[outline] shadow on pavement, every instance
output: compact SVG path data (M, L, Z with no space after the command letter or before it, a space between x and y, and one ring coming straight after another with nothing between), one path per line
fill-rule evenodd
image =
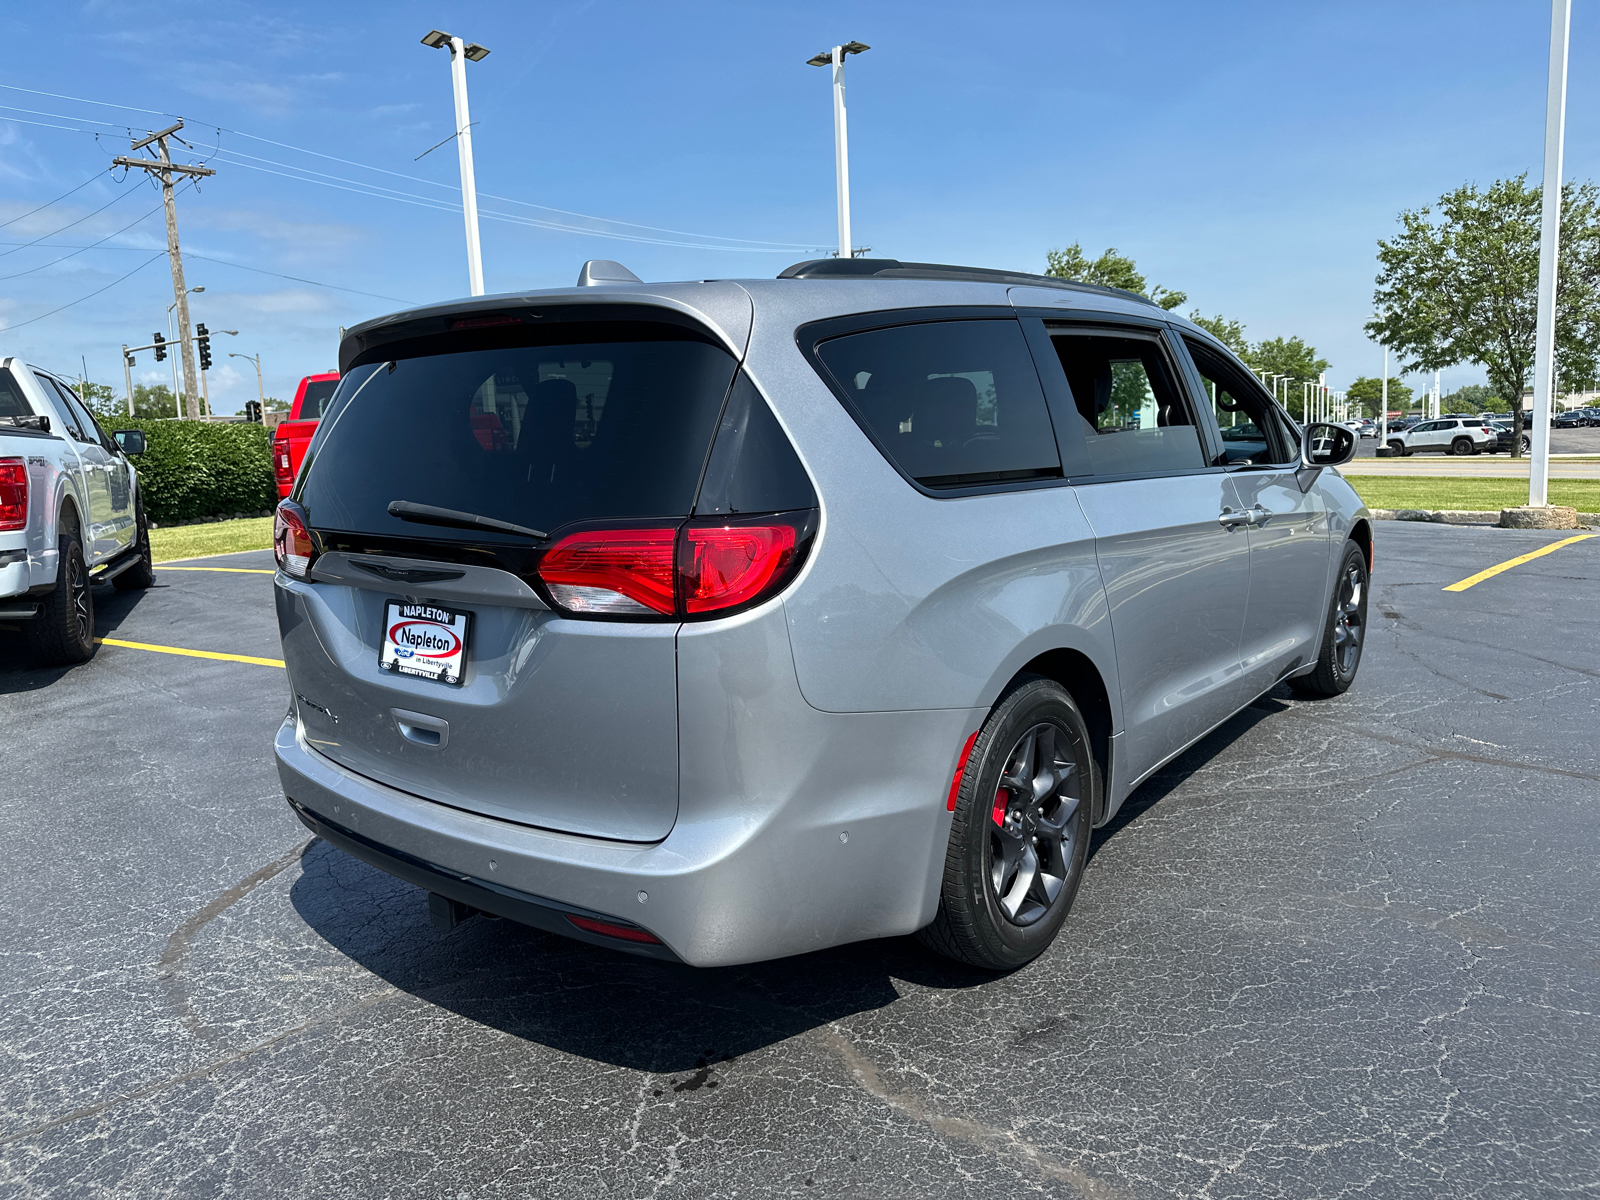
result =
M317 840L302 855L302 873L291 889L291 902L305 921L329 944L397 988L485 1026L579 1057L656 1074L697 1072L681 1089L715 1085L706 1072L720 1063L860 1012L885 1008L899 999L895 979L941 989L971 988L997 978L936 957L909 937L866 942L796 958L733 968L700 969L646 959L551 935L508 921L476 917L446 934L429 924L425 893Z
M53 684L78 667L66 666L39 667L34 665L20 621L0 626L0 695L17 694L40 690ZM141 591L118 591L109 583L93 588L95 612L95 633L97 637L112 636L148 594L165 587L159 582L151 588Z
M554 936L504 920L472 919L448 933L437 932L428 920L425 893L318 840L306 848L290 899L299 914L328 944L397 988L483 1025L580 1057L653 1074L695 1073L675 1087L710 1086L716 1064L861 1012L888 1007L898 1001L897 979L936 989L961 990L995 982L1000 976L951 963L907 937L859 943L790 959L733 968L699 969L649 960ZM1097 832L1091 853L1174 790L1183 780L1259 722L1285 709L1282 699L1264 696L1167 766L1132 795L1112 822Z

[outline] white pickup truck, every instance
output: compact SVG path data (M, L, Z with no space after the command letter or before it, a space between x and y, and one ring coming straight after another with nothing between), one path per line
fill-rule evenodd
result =
M15 358L0 358L0 625L22 633L37 664L67 664L84 661L94 652L94 585L108 580L121 590L148 588L155 580L137 473L128 458L145 450L144 434L130 430L108 437L68 383Z

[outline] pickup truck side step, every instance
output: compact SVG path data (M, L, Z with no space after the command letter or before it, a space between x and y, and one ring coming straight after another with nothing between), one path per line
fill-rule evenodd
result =
M0 607L0 620L32 619L37 616L40 608L38 603Z
M141 553L137 543L119 559L107 564L90 574L90 584L96 585L110 580L141 562Z

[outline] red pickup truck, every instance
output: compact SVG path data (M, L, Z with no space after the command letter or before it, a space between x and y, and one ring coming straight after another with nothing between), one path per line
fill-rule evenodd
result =
M334 395L340 375L336 372L306 376L301 380L288 416L274 431L272 453L275 476L280 499L289 495L307 448L328 400Z

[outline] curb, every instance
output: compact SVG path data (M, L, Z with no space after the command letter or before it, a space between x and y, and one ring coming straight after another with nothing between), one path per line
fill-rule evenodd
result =
M1419 522L1464 526L1484 526L1499 527L1501 511L1445 510L1420 510L1414 509L1394 510L1373 508L1368 510L1373 519ZM1579 526L1600 526L1600 513L1580 513L1576 515Z

